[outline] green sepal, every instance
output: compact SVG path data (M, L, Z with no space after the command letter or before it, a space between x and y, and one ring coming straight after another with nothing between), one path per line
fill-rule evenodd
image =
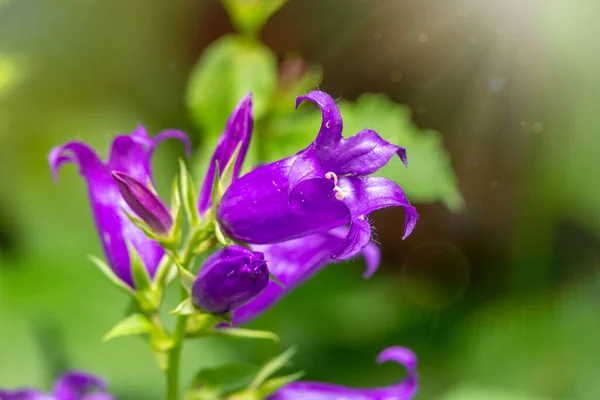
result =
M157 240L162 239L157 235L152 231L152 230L145 222L129 212L124 208L122 208L122 210L127 217L133 224L144 232L149 238L153 240Z
M221 169L218 160L215 160L215 174L213 178L213 182L211 196L211 209L206 213L212 217L210 218L216 218L216 208L219 203L221 198L223 194L221 190L220 181L221 173Z
M220 400L237 391L244 389L252 380L256 373L258 368L254 365L238 362L234 362L211 368L203 368L197 374L192 385L192 389L185 395L185 400Z
M197 207L197 203L198 203L196 190L191 176L187 170L184 162L180 159L180 178L181 192L183 200L183 204L191 227L195 227L199 221L199 213Z
M223 170L219 183L219 187L220 197L222 197L227 189L231 184L233 180L234 176L233 176L235 164L236 164L242 144L242 141L237 146L229 161Z
M206 334L211 334L212 330L219 320L215 315L203 312L195 308L196 311L190 315L187 320L186 331L186 337L198 337L208 335Z
M113 271L107 263L97 257L92 255L88 255L88 259L97 266L100 271L113 283L119 288L123 290L128 294L132 296L136 296L136 292L128 285L119 278Z
M215 336L224 336L243 339L258 339L271 340L275 342L279 342L280 338L275 333L268 331L257 330L238 328L219 328L212 331Z
M126 241L129 252L130 263L132 275L136 290L136 296L140 304L140 307L145 311L153 311L157 310L160 304L161 288L154 287L143 261L131 243L127 239Z
M193 254L198 255L200 255L204 253L217 244L218 241L217 241L215 237L210 237L210 238L200 241L193 251Z
M192 302L192 300L190 296L179 303L177 307L169 313L173 314L186 315L190 315L196 312L198 312L197 311Z
M182 286L189 295L191 292L195 277L190 271L186 269L178 262L174 263L176 264L178 271L179 278Z
M173 264L171 257L167 254L165 254L159 263L155 275L153 286L153 290L161 290L167 285L165 284L169 282L168 277L171 271L174 271Z
M147 334L151 332L153 328L153 326L146 316L137 313L129 316L119 322L108 332L104 336L102 340L107 341L117 337L136 335Z
M261 399L265 399L286 385L299 379L306 374L304 371L299 371L297 372L283 376L271 378L264 382L260 387L256 389L256 398Z
M286 365L296 353L296 348L293 346L287 350L279 355L270 360L265 364L261 368L256 375L253 381L248 387L249 390L255 390L262 386L270 376L271 376Z
M270 280L271 280L279 286L284 289L285 289L285 285L274 275L270 272L269 271L269 276Z
M217 240L221 245L225 246L229 245L229 243L222 231L217 221L215 221L214 226L214 231L215 237Z

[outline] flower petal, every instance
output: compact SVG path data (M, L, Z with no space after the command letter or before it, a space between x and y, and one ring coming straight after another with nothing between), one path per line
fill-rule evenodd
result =
M277 162L259 167L235 181L226 191L217 210L217 218L224 232L234 239L255 244L263 244L280 242L322 231L326 231L350 223L350 213L346 205L335 198L330 180L323 178L306 180L298 184L290 198L288 194L290 170L295 161L295 156Z
M322 170L315 146L311 145L304 150L298 153L294 157L294 161L291 166L289 173L289 189L290 197L294 191L295 192L298 185L305 181L313 179L325 179L326 171ZM330 183L330 191L333 191L334 185L332 181L327 179Z
M174 138L183 142L187 154L191 151L191 145L189 139L185 133L177 130L167 130L160 133L154 138L149 137L144 126L140 125L129 135L120 135L115 138L112 143L108 165L113 170L124 172L141 182L147 182L151 177L151 159L154 151L158 144L169 138Z
M366 216L362 215L353 219L351 223L350 229L343 243L335 253L331 255L331 258L339 260L345 260L353 257L362 251L362 249L370 243L372 234L371 227Z
M234 312L233 325L240 325L254 318L269 308L285 295L317 273L328 264L338 262L331 259L331 253L340 248L348 234L348 228L340 227L327 232L317 233L297 239L270 245L252 245L253 250L262 252L268 262L270 272L285 285L284 289L271 280L266 289L253 300L247 304L239 308ZM371 243L364 248L363 253L368 267L363 277L367 278L373 274L379 265L379 250L375 244Z
M343 127L342 118L338 108L333 98L326 93L318 90L316 91L312 91L306 95L298 97L296 101L296 109L305 100L310 100L320 107L322 114L322 123L317 137L314 142L319 149L331 146L339 142L342 137L342 131Z
M356 388L352 388L336 385L317 382L307 382L299 381L290 383L279 390L268 399L271 400L338 400L342 399L347 400L407 400L412 399L416 392L417 388L416 364L417 360L413 352L408 349L400 347L392 347L383 351L377 359L378 363L389 361L394 361L399 363L408 369L408 375L406 379L395 385L379 388L366 389Z
M218 142L212 157L199 197L198 208L201 216L211 207L211 197L216 165L217 160L221 173L229 162L237 147L241 142L241 145L233 171L233 179L235 180L238 176L250 143L253 126L252 103L252 96L249 92L240 102L229 117L225 129Z
M31 388L22 388L24 389L10 390L4 390L0 389L0 400L56 400L54 396L39 391Z
M363 176L372 174L382 168L394 155L398 155L404 164L407 165L406 149L392 144L384 140L374 130L364 130L349 138L340 140L333 148L319 153L323 169L329 171L333 171L339 175L348 175Z
M100 398L110 399L111 397L106 394L106 382L102 379L89 374L77 371L70 371L63 375L55 384L53 389L53 393L56 399L65 400L82 400L91 398L92 393L97 394L103 394L107 396Z
M361 215L367 215L373 211L386 207L397 206L403 207L406 213L406 219L403 239L409 236L413 230L418 219L418 214L416 210L409 202L399 185L388 179L381 177L340 177L338 183L344 194L344 202L350 209L353 217Z

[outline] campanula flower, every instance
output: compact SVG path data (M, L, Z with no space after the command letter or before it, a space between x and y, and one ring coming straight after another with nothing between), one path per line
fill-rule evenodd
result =
M284 242L268 245L252 245L253 250L262 252L269 263L269 270L284 286L283 288L273 281L269 282L265 290L260 293L255 299L235 310L232 320L234 325L242 324L262 313L269 308L287 293L303 283L318 272L328 264L336 261L331 259L330 255L341 246L348 233L348 228L340 227L327 232L322 232ZM370 242L362 251L367 267L363 277L368 278L375 272L378 267L380 259L380 252L376 244Z
M114 397L107 393L107 386L104 380L95 376L83 372L75 371L69 371L62 376L55 384L52 393L46 393L30 388L11 390L4 390L0 389L0 400L114 400Z
M117 136L113 141L108 162L103 162L92 148L81 142L73 141L52 149L49 155L49 162L54 179L57 180L58 171L63 164L71 162L79 165L80 173L86 181L92 209L98 232L109 264L116 275L129 286L134 287L127 244L127 240L140 255L150 276L152 278L164 253L158 243L149 239L142 230L135 226L126 216L122 209L130 210L111 174L113 171L125 173L141 182L152 182L150 167L151 156L159 143L168 138L176 138L183 142L188 153L191 148L189 140L183 132L175 130L164 131L151 139L143 126L138 126L132 134Z
M378 364L388 361L393 361L401 364L408 370L408 375L406 379L394 385L378 388L352 388L336 385L317 382L299 381L290 383L277 391L267 400L384 400L407 400L412 399L416 392L417 388L417 383L416 368L417 360L415 354L408 349L401 347L391 347L380 353L377 359Z
M211 207L212 194L215 171L218 163L221 173L230 160L233 156L237 147L240 146L238 154L233 170L233 181L238 177L246 154L249 146L253 127L252 104L252 96L249 92L240 102L231 114L227 122L225 129L218 142L210 162L209 166L198 200L198 209L201 216Z
M148 186L125 173L121 172L112 172L113 178L124 200L134 213L151 228L153 232L161 236L167 236L173 225L173 219L169 210L159 197Z
M195 306L207 312L217 314L226 313L239 307L256 297L259 293L265 289L269 281L269 273L263 253L252 251L240 245L230 245L214 253L207 259L192 285L192 301Z
M350 229L342 245L332 253L332 257L341 260L351 258L360 252L371 240L371 227L367 218L368 214L378 209L393 206L402 206L407 214L403 237L407 237L414 229L418 216L416 210L409 202L399 185L385 178L369 176L384 166L394 155L398 155L403 162L407 163L405 149L384 141L377 133L371 130L364 130L347 139L342 137L342 118L334 100L326 92L314 91L297 99L297 107L303 100L310 100L320 107L322 114L322 123L316 139L305 149L290 157L257 168L233 182L226 191L217 210L217 218L223 231L234 239L254 244L267 244L285 241L332 229L350 223Z

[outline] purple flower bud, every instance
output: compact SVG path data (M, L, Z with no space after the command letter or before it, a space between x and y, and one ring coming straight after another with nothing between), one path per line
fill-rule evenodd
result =
M167 236L173 225L173 219L169 210L158 196L144 184L124 172L115 172L111 173L124 200L134 213L150 227L152 231L162 236Z
M269 274L266 262L262 253L253 251L238 245L231 245L216 252L207 259L192 286L192 298L194 305L209 313L219 314L231 311L245 304L253 299L265 289L269 281Z

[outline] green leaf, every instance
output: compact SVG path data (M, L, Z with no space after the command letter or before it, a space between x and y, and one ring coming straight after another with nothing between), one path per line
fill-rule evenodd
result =
M143 314L133 314L121 321L111 329L108 333L104 335L103 340L107 341L117 337L136 335L147 334L151 332L153 328L152 324Z
M218 400L230 394L243 389L251 383L258 369L256 366L244 363L235 362L226 364L213 368L205 368L199 371L194 380L193 385L194 389L192 393L186 397L186 400L196 399L199 400Z
M213 331L217 335L222 335L237 338L258 339L262 339L271 340L275 342L279 342L279 337L275 333L267 331L256 330L239 328L220 328Z
M121 280L113 271L107 263L95 256L89 254L88 259L97 266L104 275L113 283L118 287L123 290L130 295L135 296L136 292L128 285Z
M287 0L222 0L223 3L231 19L233 24L239 31L249 35L253 35L259 32L269 18L283 6Z
M299 379L306 374L304 371L300 371L283 376L271 378L265 382L256 390L258 398L262 399L266 398L284 386Z
M191 226L194 227L198 224L199 219L199 215L197 207L197 203L198 203L196 190L191 176L188 172L184 162L180 159L180 173L181 191L183 198L184 207L188 217Z
M288 350L269 361L261 368L250 385L248 385L248 389L253 390L258 389L269 377L282 368L289 362L296 352L296 348L291 346Z
M255 121L266 113L268 105L275 88L277 72L277 59L270 49L258 42L236 35L227 35L212 43L204 52L192 72L187 92L187 105L196 121L204 130L204 137L208 139L205 148L212 149L225 126L228 117L238 103L247 92L252 92L253 98L253 108Z

